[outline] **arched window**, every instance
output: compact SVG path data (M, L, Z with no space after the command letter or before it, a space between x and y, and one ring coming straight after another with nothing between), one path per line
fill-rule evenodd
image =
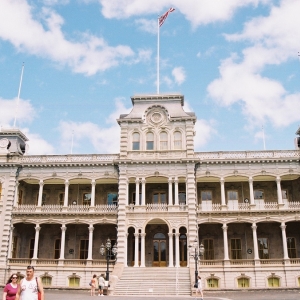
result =
M80 285L80 278L75 276L71 276L70 278L69 276L69 287L79 287Z
M219 280L216 278L211 278L207 279L207 284L208 288L218 288L219 286Z
M140 150L140 134L136 132L134 134L133 132L132 141L132 150Z
M47 287L51 286L52 282L52 277L50 276L44 276L41 278L43 286L49 286Z
M249 279L245 277L242 277L238 279L238 288L249 288Z
M182 135L180 131L175 131L174 134L174 149L182 149Z
M268 287L272 288L276 288L280 286L280 282L278 277L272 276L268 278Z
M154 134L152 132L148 132L146 136L146 150L154 150Z
M168 148L168 134L165 132L161 132L160 135L160 150L167 150Z

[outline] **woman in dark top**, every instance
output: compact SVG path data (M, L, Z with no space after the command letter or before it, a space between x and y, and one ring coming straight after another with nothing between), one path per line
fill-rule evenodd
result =
M18 288L18 284L17 282L18 278L17 274L12 274L8 280L6 285L4 288L3 292L3 296L2 300L15 300L16 295Z

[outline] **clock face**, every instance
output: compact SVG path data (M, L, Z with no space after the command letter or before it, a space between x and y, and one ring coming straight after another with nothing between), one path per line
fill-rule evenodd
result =
M6 138L4 138L0 140L0 148L7 148L9 144L9 140Z

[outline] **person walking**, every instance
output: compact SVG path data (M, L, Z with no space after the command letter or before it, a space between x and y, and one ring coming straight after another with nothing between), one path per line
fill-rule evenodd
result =
M94 274L92 279L91 282L91 296L95 296L95 290L98 285L97 275L95 274Z
M38 300L38 292L40 292L40 300L44 300L44 292L42 283L40 279L34 276L34 267L32 266L28 266L26 270L26 277L22 279L18 287L18 289L15 300Z
M99 278L99 287L98 296L104 296L103 293L104 288L105 284L105 281L104 276L102 273L101 276Z
M18 289L18 286L17 281L18 277L17 274L13 273L8 280L4 288L3 292L3 296L2 300L15 300Z
M196 298L199 292L201 297L200 300L203 300L203 296L202 285L202 281L200 276L198 276L198 280L197 284L198 283L196 291Z

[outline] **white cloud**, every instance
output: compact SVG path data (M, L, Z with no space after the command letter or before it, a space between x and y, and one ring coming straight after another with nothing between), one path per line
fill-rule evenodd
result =
M216 131L213 127L213 121L208 121L201 119L199 121L198 119L195 125L195 129L196 133L194 141L194 145L195 151L202 149L200 148L207 144L210 139L215 135L216 135Z
M172 74L176 83L179 85L180 85L185 81L186 77L185 71L183 67L176 67L172 70Z
M118 1L104 0L99 0L102 6L102 14L107 18L127 18L135 16L154 14L162 14L171 7L173 7L185 16L185 18L191 22L193 26L198 26L202 24L207 24L212 22L229 20L233 15L237 9L251 5L256 6L261 3L264 4L271 2L271 0L225 0L213 0L215 1L207 0L154 0L150 1L132 0L122 0Z
M138 25L138 28L143 31L153 34L157 34L157 21L153 20L143 19L137 19L139 20L135 20L135 24Z
M82 33L78 38L79 42L68 41L64 35L62 28L64 22L63 18L52 9L43 7L42 13L36 12L40 19L33 15L34 11L26 0L2 0L0 12L0 39L8 41L19 51L46 58L60 65L67 66L77 73L83 73L87 75L92 75L99 71L104 71L108 69L135 57L135 54L129 46L124 45L120 45L113 47L109 46L103 38L97 37L87 33Z
M15 116L17 116L16 121L16 126L20 126L18 125L21 124L32 121L34 117L36 114L34 107L32 106L30 101L28 100L19 99L18 103L17 98L11 99L4 99L0 98L0 105L1 109L0 118L0 126L4 127L8 127L13 126L14 122Z
M119 98L115 100L115 110L107 117L106 123L110 126L106 127L100 127L99 125L89 122L60 121L59 129L61 136L61 142L63 151L70 153L71 145L72 133L73 131L73 153L77 153L79 148L82 143L90 143L95 150L95 152L102 153L120 153L119 144L120 128L116 121L120 116L120 114L129 113L130 109L126 108L123 103L123 98Z
M298 30L300 26L300 19L297 14L300 10L300 2L296 0L282 0L280 6L274 6L271 10L269 16L256 18L246 23L242 33L229 35L226 36L227 40L232 41L244 41L252 43L253 45L243 50L241 58L235 54L223 61L220 67L220 77L212 82L208 87L208 92L211 97L216 100L219 104L227 106L237 103L241 103L246 118L253 124L262 124L269 120L274 126L286 126L292 123L300 120L300 93L289 93L279 81L262 75L262 73L267 65L277 65L278 67L289 59L297 59L297 51L299 51Z

